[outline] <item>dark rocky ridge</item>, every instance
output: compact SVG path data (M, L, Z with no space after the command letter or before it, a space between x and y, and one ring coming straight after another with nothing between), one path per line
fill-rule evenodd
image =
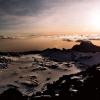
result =
M81 53L85 53L83 54L88 53L93 53L100 52L100 47L93 44L91 43L93 42L87 41L81 41L79 45L76 45L74 46L70 49L62 49L62 50L54 48L52 49L47 49L41 52L41 55L45 57L46 57L51 60L58 61L59 62L60 61L64 62L65 61L77 61L81 58L77 59L80 52Z

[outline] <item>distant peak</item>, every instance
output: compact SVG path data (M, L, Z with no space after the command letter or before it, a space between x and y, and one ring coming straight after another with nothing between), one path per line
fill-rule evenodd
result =
M91 41L83 40L85 41L81 41L80 44L81 45L85 45L85 46L89 45L90 47L90 45L94 46L94 45Z
M80 44L78 45L73 46L72 49L73 50L83 52L100 52L100 47L95 45L90 41L80 41Z

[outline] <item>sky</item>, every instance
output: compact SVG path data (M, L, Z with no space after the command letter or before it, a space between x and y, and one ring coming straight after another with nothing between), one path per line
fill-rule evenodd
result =
M52 34L59 33L61 34L66 33L94 33L92 32L96 33L100 32L100 0L0 0L0 34L10 34L8 33L15 34L24 34L22 33L30 34L28 33L35 34L39 34L37 33L45 34L49 34L54 33Z

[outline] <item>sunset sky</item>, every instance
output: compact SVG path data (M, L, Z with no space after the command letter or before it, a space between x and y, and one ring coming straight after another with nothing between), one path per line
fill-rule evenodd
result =
M42 33L94 33L92 32L96 33L100 32L100 0L0 0L0 34L7 34L11 33L15 34L22 33L31 33L35 34Z

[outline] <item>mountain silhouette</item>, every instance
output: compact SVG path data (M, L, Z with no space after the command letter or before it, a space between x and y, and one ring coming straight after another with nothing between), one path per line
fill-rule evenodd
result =
M91 43L93 42L87 41L81 41L79 45L77 45L73 46L71 50L72 50L83 52L100 52L100 47L93 44Z

